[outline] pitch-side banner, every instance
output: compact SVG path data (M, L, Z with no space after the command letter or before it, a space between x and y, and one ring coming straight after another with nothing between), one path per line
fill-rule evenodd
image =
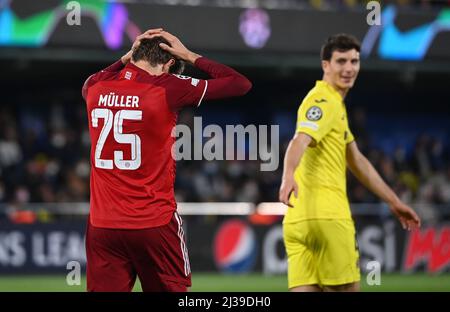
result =
M282 236L282 227L280 217L276 216L184 216L184 222L192 272L213 271L233 274L252 272L262 272L268 274L286 274L287 265ZM383 220L373 217L360 217L356 220L361 270L365 273L368 261L378 261L384 272L402 272L425 271L431 273L450 271L450 226L444 223L431 226L425 226L418 231L406 232L399 227L396 220L389 219ZM77 221L27 225L21 225L9 223L2 223L0 229L0 274L35 273L47 273L51 272L63 274L67 273L67 264L72 261L77 261L84 270L86 262L84 245L85 233L85 222Z
M151 5L137 2L119 2L99 0L54 0L26 1L4 1L0 6L0 47L13 47L50 48L61 47L106 50L115 50L128 49L131 43L138 34L149 28L162 27L179 36L190 48L200 51L214 51L230 53L282 53L317 55L323 42L330 34L344 32L353 34L362 41L362 55L389 60L399 60L418 61L425 59L450 59L450 8L443 8L432 10L401 10L395 6L382 4L379 10L367 10L363 7L358 10L322 11L309 9L301 10L275 10L215 7Z

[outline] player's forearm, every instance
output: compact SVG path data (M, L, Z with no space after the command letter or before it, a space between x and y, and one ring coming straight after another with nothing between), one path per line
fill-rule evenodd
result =
M202 57L202 56L196 53L189 51L186 57L182 58L185 60L190 63L190 64L195 65L195 63L198 59Z
M283 176L283 180L285 177L289 177L293 175L294 175L295 170L298 166L305 151L307 147L308 146L300 143L302 142L298 142L298 141L294 139L292 140L291 140L286 151L285 157L284 159Z
M351 171L359 181L371 191L384 201L390 204L394 204L398 202L399 198L387 184L383 180L379 174L367 158L361 155L355 163L349 167Z

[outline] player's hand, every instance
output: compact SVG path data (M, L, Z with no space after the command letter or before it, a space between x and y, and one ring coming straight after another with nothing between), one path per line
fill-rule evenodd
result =
M195 63L195 60L201 56L193 52L186 48L180 40L175 36L166 31L161 31L160 35L169 42L170 46L166 44L162 43L160 45L161 48L167 51L173 55L174 56L180 58L180 59L191 63Z
M153 29L150 29L140 35L137 36L130 50L123 56L122 56L121 60L123 64L127 64L131 59L133 51L138 47L142 39L149 39L153 37L155 35L160 34L163 30L163 28L157 28Z
M419 217L414 211L414 210L402 202L400 201L397 203L389 205L392 212L399 220L402 225L403 229L407 230L409 231L420 227L421 225L421 221Z
M279 192L279 201L289 206L289 207L293 207L293 206L289 201L289 197L293 191L296 198L298 195L298 186L296 182L295 181L293 176L289 176L291 177L283 177L281 186Z

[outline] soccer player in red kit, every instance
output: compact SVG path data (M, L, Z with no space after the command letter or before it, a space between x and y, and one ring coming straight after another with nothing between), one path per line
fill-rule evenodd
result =
M191 284L191 272L181 219L177 213L174 193L175 163L170 153L176 139L170 135L177 122L177 112L184 107L200 105L202 101L244 95L251 89L250 81L234 70L190 51L173 35L160 29L152 29L139 36L133 45L132 50L111 66L89 77L83 87L83 96L86 101L90 134L92 142L90 188L91 192L90 211L86 237L87 269L87 291L131 291L138 276L144 291L186 291ZM174 68L179 69L180 60L191 64L209 75L212 79L204 80L171 74Z

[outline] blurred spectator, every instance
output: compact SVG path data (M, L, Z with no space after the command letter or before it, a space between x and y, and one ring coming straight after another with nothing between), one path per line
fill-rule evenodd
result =
M430 143L430 139L427 135L423 134L423 135L419 136L416 143L414 150L413 160L413 164L415 171L419 173L420 176L424 177L428 177L431 173L430 151L429 148Z
M444 150L444 146L442 140L438 139L433 139L430 145L430 164L433 171L434 172L438 172L445 169Z
M358 141L358 148L365 154L367 154L370 143L369 139L369 135L367 131L366 114L364 110L360 107L356 107L356 108L352 110L351 116L350 121L351 119L351 130L355 137Z
M3 183L0 177L0 203L4 203L6 198L5 193L5 188Z
M21 162L22 158L22 151L18 141L18 136L15 127L11 124L6 124L1 131L2 135L0 139L0 167L10 167L15 165Z

